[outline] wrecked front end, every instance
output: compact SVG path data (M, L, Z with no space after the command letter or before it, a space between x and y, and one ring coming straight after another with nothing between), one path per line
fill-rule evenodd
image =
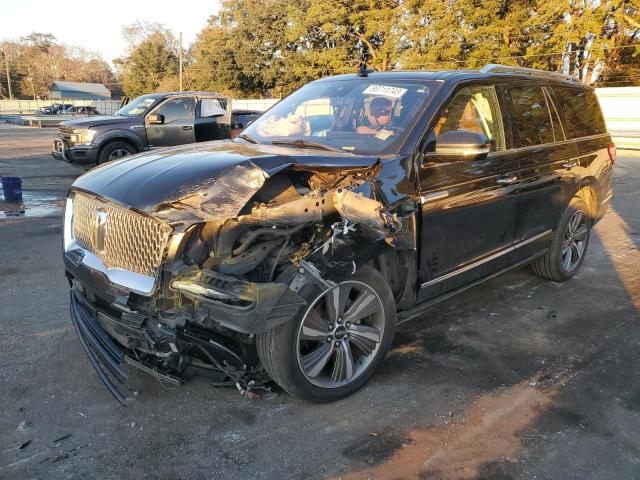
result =
M125 177L125 165L129 176L139 175L152 164L156 186L167 180L159 172L179 172L184 163L167 166L167 155L151 160L142 156L114 166L109 176L103 169L95 175L111 179L108 183L88 174L73 185L65 210L64 257L67 275L71 285L71 316L82 345L103 382L121 402L127 394L118 384L129 385L128 365L155 375L160 381L179 384L198 372L206 372L218 384L237 385L243 392L259 386L268 380L256 353L255 337L288 321L307 305L299 291L311 281L323 287L384 255L397 257L395 250L414 252L413 212L406 200L391 205L376 181L383 167L379 159L345 155L337 159L308 156L294 159L276 149L257 152L242 152L242 157L221 165L215 175L204 174L173 188L159 202L121 185L117 195L114 177L135 183L135 178ZM389 274L402 279L396 289L401 298L407 272ZM394 269L409 268L407 264L394 260ZM164 196L156 189L151 195Z

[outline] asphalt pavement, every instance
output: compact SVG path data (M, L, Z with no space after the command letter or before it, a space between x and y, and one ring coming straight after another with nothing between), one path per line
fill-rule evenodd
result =
M258 399L245 399L236 389L214 387L202 377L176 389L136 372L137 394L127 407L121 407L101 384L79 345L68 316L68 290L61 257L62 202L68 185L85 169L54 160L49 153L55 130L0 125L0 174L24 177L25 205L0 204L0 479L179 479L313 479L338 478L529 479L640 479L640 152L620 151L615 169L613 209L596 227L582 271L564 285L538 278L527 268L515 270L433 307L421 318L401 326L391 354L365 389L342 401L326 405L312 405L295 400L275 387Z

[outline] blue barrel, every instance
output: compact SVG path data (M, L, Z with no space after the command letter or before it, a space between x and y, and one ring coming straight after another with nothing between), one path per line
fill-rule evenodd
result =
M22 201L22 181L21 177L2 177L1 180L5 201Z

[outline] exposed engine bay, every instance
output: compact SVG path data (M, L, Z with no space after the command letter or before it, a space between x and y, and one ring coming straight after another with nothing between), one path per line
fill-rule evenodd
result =
M414 295L415 237L414 202L406 199L391 206L374 180L379 177L383 165L378 161L365 165L275 165L272 169L257 168L251 161L233 165L214 182L197 184L156 205L150 215L170 225L173 230L153 294L145 295L112 286L106 292L68 266L73 252L65 254L68 273L78 305L99 310L92 315L106 332L127 350L122 356L130 365L149 370L166 381L180 383L197 371L208 371L218 385L235 385L245 393L269 381L256 354L255 336L290 320L308 303L298 293L310 282L327 289L336 280L352 274L363 265L372 264L385 275L399 305L411 302ZM82 263L78 257L72 263L77 266Z

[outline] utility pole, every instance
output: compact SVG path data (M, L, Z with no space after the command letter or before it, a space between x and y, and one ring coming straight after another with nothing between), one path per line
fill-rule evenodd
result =
M183 38L182 32L180 32L179 37L179 44L180 42L179 49L180 47L179 54L179 90L183 92L183 55L182 36Z
M33 77L32 72L30 64L28 67L29 73L29 79L31 84L31 88L34 101L36 98L34 87Z
M10 75L8 61L6 51L3 51L3 52L5 59L5 63L7 80L9 96L9 99L12 100L12 93Z

